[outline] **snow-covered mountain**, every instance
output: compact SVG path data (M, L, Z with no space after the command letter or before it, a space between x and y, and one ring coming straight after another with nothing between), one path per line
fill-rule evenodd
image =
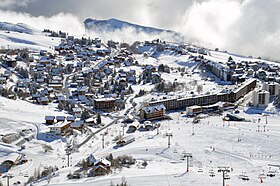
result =
M124 28L132 28L136 30L136 32L144 32L149 34L152 33L173 32L172 31L166 30L150 27L143 26L135 24L120 20L112 18L107 20L100 20L88 18L84 22L86 29L96 31L111 31L120 30Z
M37 32L37 30L25 24L21 23L14 24L12 23L4 22L0 22L0 30L11 31L17 32L21 33L32 34L35 32Z

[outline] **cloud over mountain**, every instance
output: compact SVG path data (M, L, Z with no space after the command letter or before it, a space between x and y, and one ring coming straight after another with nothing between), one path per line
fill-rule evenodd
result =
M185 36L186 40L203 45L208 47L219 48L248 55L263 56L277 59L279 51L280 45L277 41L280 37L280 23L279 16L280 0L271 0L267 1L261 0L176 0L172 1L166 0L143 0L139 1L123 0L114 1L106 0L83 0L79 1L73 0L27 0L23 1L11 0L2 0L4 5L0 6L0 13L1 21L18 22L23 22L34 26L43 27L48 25L52 29L60 27L61 30L65 30L69 32L83 32L83 27L82 22L89 17L96 19L103 19L116 18L141 25L161 28L169 30L174 30Z

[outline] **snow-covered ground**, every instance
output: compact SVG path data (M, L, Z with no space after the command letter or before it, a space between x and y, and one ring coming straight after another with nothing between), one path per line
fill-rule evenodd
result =
M18 181L24 182L28 180L24 175L32 175L36 169L42 169L46 166L57 166L59 169L51 179L35 183L35 185L100 185L100 186L120 183L124 176L129 185L196 185L205 186L222 184L222 173L217 172L219 166L230 166L230 179L225 182L229 185L260 185L259 174L269 170L270 165L279 165L280 157L279 145L280 141L280 131L279 122L280 116L272 105L266 110L270 113L267 119L268 125L263 115L255 114L259 111L240 107L240 116L246 118L247 122L223 122L222 116L218 115L202 117L199 124L192 124L193 118L186 118L184 111L169 112L168 114L173 120L159 121L161 125L158 136L156 131L134 132L135 142L120 148L116 148L113 139L123 131L120 123L114 124L106 129L105 148L101 149L103 131L96 135L70 156L70 168L66 167L65 146L67 142L80 143L85 140L88 134L77 133L69 138L63 138L52 136L47 137L46 133L49 129L44 123L45 115L67 115L55 109L57 105L51 104L45 106L33 104L26 101L6 99L0 96L0 135L19 133L26 129L30 131L27 135L10 144L0 142L0 161L4 160L12 153L24 153L29 161L22 165L12 167L10 171L15 177L11 179L11 183ZM198 84L203 85L203 93L216 91L223 89L217 83L208 81L202 78L201 73L195 73L198 64L188 59L190 55L175 55L169 52L165 52L155 57L143 57L143 55L135 55L136 60L142 65L151 65L156 66L163 64L175 68L169 73L161 73L161 77L166 81L186 83L188 91L192 90L196 94L196 90L190 84L195 79ZM111 153L115 156L130 155L138 161L135 165L102 177L86 178L78 180L68 180L65 175L78 169L75 165L92 154L98 157L105 157ZM38 34L30 34L0 31L0 46L15 48L25 48L53 50L53 46L58 45L60 39L48 37ZM133 98L140 89L152 91L155 86L151 84L132 85L135 93L129 97L125 110L113 113L114 117L124 115L128 109L133 107L130 100L137 103L136 110L140 108L142 103L153 97L160 96L156 93L152 93L139 98ZM211 56L204 56L208 59L225 62L232 55L234 60L248 60L248 58L221 52L210 51ZM272 167L271 170L278 170L275 177L263 179L266 186L279 186L280 180L279 167ZM181 159L184 153L192 153L190 172L186 173L186 160ZM20 145L16 145L22 138L33 136L32 140L25 144L25 149L20 149ZM176 67L187 67L189 75L176 72ZM243 171L251 179L245 182L237 178ZM167 148L168 138L164 135L168 132L172 133L171 146ZM102 117L102 122L106 125L113 121L110 117ZM141 67L128 67L136 71L138 77L141 73ZM49 145L53 150L45 152L44 145ZM144 170L140 165L143 161L147 161L147 166ZM210 177L209 172L213 168L216 177ZM189 94L183 90L180 92L185 95ZM99 129L91 128L93 132ZM6 180L1 178L4 185ZM178 93L172 95L177 97Z
M192 118L186 118L184 114L175 113L171 113L173 120L161 122L160 134L156 135L156 131L144 132L135 131L136 141L124 147L116 149L110 141L111 135L119 133L116 125L109 129L109 135L105 140L110 142L103 151L100 149L101 141L94 142L91 146L80 150L79 154L85 156L93 153L98 157L102 157L111 153L115 156L124 155L131 155L139 162L146 160L149 165L144 169L140 169L137 165L130 168L124 168L121 172L117 171L107 176L92 178L87 178L75 181L64 179L70 170L66 169L59 171L59 176L51 179L50 185L70 185L74 184L85 185L108 185L112 182L116 184L121 182L123 176L130 185L222 185L222 174L217 172L217 166L228 166L233 171L229 173L231 179L226 181L228 185L257 185L261 183L258 177L260 173L268 171L268 164L278 165L280 159L278 146L280 131L277 122L280 116L269 116L267 126L265 123L265 118L260 115L251 115L241 112L240 116L243 116L252 121L244 122L227 122L223 123L221 116L213 116L202 119L200 124L194 124L194 135L192 135L193 131ZM186 161L181 159L184 152L188 153L192 153L193 157L191 164L190 172L186 174ZM279 173L276 173L276 177L272 178L266 178L263 182L267 185L278 185L280 180ZM167 131L172 132L171 147L167 149L167 138L165 135ZM237 177L245 171L251 180L245 182ZM213 168L215 172L215 177L209 177L209 171ZM241 138L241 142L237 141L239 131ZM266 132L263 132L263 125L266 125ZM259 124L261 132L256 131ZM261 118L260 123L257 123L258 118ZM79 157L76 153L72 157ZM43 185L47 182L43 182L38 185ZM272 169L279 169L275 167Z
M16 48L26 48L30 50L43 50L52 51L54 50L54 46L57 46L60 42L61 38L47 37L44 35L40 33L29 34L25 33L12 32L1 31L0 29L0 46L4 47L5 48L11 48L9 49Z
M66 158L64 150L65 146L65 139L55 139L48 143L44 140L36 139L27 144L24 150L18 151L19 147L12 144L8 145L1 143L0 147L0 151L4 157L11 152L19 152L24 153L29 161L25 164L14 167L9 171L16 176L11 179L11 183L21 180L26 180L24 174L32 175L35 169L42 169L46 166L55 165L60 169L56 175L49 180L49 185L70 185L74 184L85 185L108 185L112 182L116 184L121 182L123 176L130 185L221 185L222 181L222 174L217 172L217 166L229 166L233 171L229 173L231 179L226 181L228 185L258 185L260 181L258 177L263 170L267 172L269 168L268 164L278 165L280 158L279 146L280 138L280 130L278 123L280 116L276 115L271 115L267 117L268 125L264 116L256 114L248 114L240 108L241 113L239 115L246 118L249 122L222 122L222 116L209 116L201 119L199 124L192 124L193 119L186 117L184 113L176 112L169 113L173 120L162 121L159 135L154 131L143 132L137 131L133 134L137 140L130 144L120 148L115 149L115 143L111 141L115 136L119 135L121 127L119 123L112 126L107 130L108 134L105 138L105 149L101 149L101 136L97 135L77 152L71 155L71 169L67 168L61 168L66 166ZM45 113L52 114L56 114L56 111L52 108L34 105L23 101L15 101L1 98L1 133L16 131L24 127L31 128L35 130L36 126L43 129L43 120ZM114 156L125 155L131 155L139 162L148 161L148 166L143 170L136 165L129 168L125 168L121 171L116 171L109 175L103 177L89 178L74 181L66 179L66 175L71 171L76 170L75 165L90 154L93 154L98 157L104 157L110 153ZM190 172L186 174L186 160L181 159L184 152L193 154L193 158L191 164ZM267 185L278 185L280 181L280 175L276 172L276 177L272 178L267 178L263 181ZM250 179L247 183L237 178L242 172L246 172ZM172 132L171 147L167 148L167 137L165 137L166 132ZM42 144L48 144L55 150L45 153ZM210 177L208 171L213 168L215 172L215 177ZM45 185L48 181L42 181L37 185ZM13 118L9 121L3 120L6 118ZM258 124L258 118L262 119ZM257 132L258 126L261 132ZM237 142L239 135L241 140ZM279 169L275 167L272 169Z

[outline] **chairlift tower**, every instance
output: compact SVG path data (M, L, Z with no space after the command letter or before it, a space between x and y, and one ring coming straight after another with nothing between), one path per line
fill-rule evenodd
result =
M105 133L101 134L102 138L102 149L104 149L104 143L105 139L104 138L105 134L103 134Z
M267 125L268 123L267 115L268 116L270 115L268 114L263 114L264 117L265 115L266 123Z
M241 140L241 129L239 127L238 132L238 140L236 141L240 142Z
M121 123L122 130L122 134L124 138L124 129L127 125L124 123L122 125Z
M7 174L3 176L3 178L7 178L7 186L9 186L9 183L10 179L14 177L14 175L10 173L7 173Z
M65 150L67 157L67 164L68 168L70 164L69 156L70 156L73 149L73 147L69 144L68 143Z
M170 143L171 145L170 140L173 135L170 131L166 133L166 135L168 138L168 148L170 148Z
M226 173L230 172L229 167L223 166L222 167L218 167L218 172L222 172L223 174L222 173L223 181L223 186L225 186L225 177Z
M194 123L192 123L192 135L195 135L195 132Z
M187 162L187 168L186 172L189 172L189 158L190 158L194 157L192 155L192 153L183 153L183 157L186 158L187 158L186 164Z

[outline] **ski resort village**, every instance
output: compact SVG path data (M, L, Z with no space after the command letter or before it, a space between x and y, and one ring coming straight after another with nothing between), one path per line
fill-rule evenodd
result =
M162 186L211 185L238 186L257 185L280 186L280 117L279 113L280 99L280 67L278 63L252 57L247 57L215 49L205 48L181 42L172 42L160 39L137 41L129 43L105 40L92 36L76 37L62 31L57 32L47 29L39 31L22 24L2 23L0 25L0 122L0 185L50 185L54 186L71 185L88 185L111 186L116 185L145 186L149 185ZM89 19L85 23L91 26L96 25L96 20ZM105 24L121 24L119 20L112 19ZM157 29L149 28L148 32L164 32Z

